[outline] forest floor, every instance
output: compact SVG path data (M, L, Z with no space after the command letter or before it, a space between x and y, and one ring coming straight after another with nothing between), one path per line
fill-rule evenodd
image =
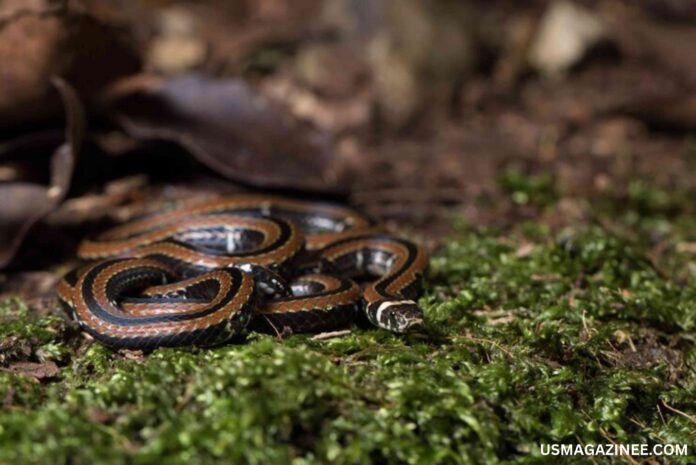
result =
M559 463L558 457L541 456L542 444L689 444L690 457L573 457L563 463L696 464L696 92L696 8L689 1L580 1L570 16L602 21L602 36L554 74L529 61L536 31L557 5L569 15L568 2L438 1L303 1L127 2L134 9L106 8L123 2L37 1L45 8L27 9L24 0L6 1L0 16L0 56L17 89L0 92L0 155L2 159L0 218L17 227L18 210L34 227L0 229L0 465L39 464L432 464ZM405 336L357 328L333 337L249 335L245 342L214 349L158 349L153 352L113 351L87 339L60 311L53 286L76 263L75 249L80 240L167 200L241 190L240 185L293 190L280 193L347 201L423 244L433 255L422 304L427 324L422 332ZM85 105L87 136L83 144L70 140L79 130L58 118L62 105L42 100L56 84L53 75L67 76ZM139 83L154 102L145 116L110 102ZM319 149L282 128L289 114L311 128ZM45 150L45 121L73 153ZM18 188L44 194L53 204L46 210L29 196L4 194ZM115 34L129 33L136 50L112 48ZM25 60L47 48L45 60ZM159 73L155 85L139 73ZM264 98L282 105L264 107Z
M475 227L460 221L433 257L427 291L421 300L429 324L423 333L400 337L378 330L358 330L326 340L305 336L278 338L251 334L245 343L214 349L159 349L150 354L110 350L84 339L75 325L60 317L52 305L30 309L21 298L7 299L0 305L0 400L0 463L329 463L539 463L541 444L696 443L696 263L694 206L686 195L634 182L625 197L595 199L592 221L558 229L549 225L561 210L576 209L557 194L549 176L527 176L511 169L497 181L510 202L537 216L511 223L504 229ZM594 457L594 463L653 463L650 457ZM693 463L691 457L672 457L673 463ZM586 458L578 457L567 463L587 463Z

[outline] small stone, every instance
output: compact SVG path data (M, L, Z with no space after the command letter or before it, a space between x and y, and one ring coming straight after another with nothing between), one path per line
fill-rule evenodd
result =
M558 1L550 4L542 19L538 31L530 49L529 60L532 67L542 73L551 76L560 74L568 70L582 58L587 50L605 37L606 33L605 27L602 21L596 14L569 1Z

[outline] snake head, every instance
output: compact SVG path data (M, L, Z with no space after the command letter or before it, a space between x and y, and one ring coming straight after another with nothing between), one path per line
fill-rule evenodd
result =
M423 312L416 302L409 300L380 300L369 304L366 310L368 319L375 325L381 328L397 333L405 333L423 324Z

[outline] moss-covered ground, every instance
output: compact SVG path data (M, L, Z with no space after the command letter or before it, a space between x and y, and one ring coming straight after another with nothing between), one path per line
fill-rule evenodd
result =
M658 459L680 464L696 463L696 250L696 214L683 194L661 191L636 182L619 198L595 199L591 209L597 216L568 227L551 227L544 221L560 208L552 184L544 178L528 178L511 171L500 182L513 201L538 213L536 221L520 221L498 231L462 225L433 258L427 293L421 300L429 321L426 333L402 337L376 330L360 331L325 341L297 335L283 340L253 334L246 343L214 349L161 349L147 355L115 353L97 344L83 343L77 330L57 315L36 314L17 299L0 303L0 463L74 464L119 463L204 464L208 463L293 464L327 463L356 464L559 463L559 458L540 456L541 443L688 443L691 456ZM654 463L650 457L575 457L562 463ZM31 376L13 367L19 362L34 362L36 367L57 366L58 372Z

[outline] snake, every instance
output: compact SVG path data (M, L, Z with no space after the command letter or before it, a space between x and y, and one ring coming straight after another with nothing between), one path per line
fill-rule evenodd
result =
M214 197L174 203L162 209L146 213L80 243L77 253L83 264L67 273L57 284L57 296L66 312L89 335L103 344L118 349L148 350L163 346L215 346L242 338L251 331L273 334L317 333L339 329L363 322L396 333L406 333L423 326L423 312L416 301L421 293L429 259L425 250L414 242L385 232L385 228L360 211L343 205L256 194Z

